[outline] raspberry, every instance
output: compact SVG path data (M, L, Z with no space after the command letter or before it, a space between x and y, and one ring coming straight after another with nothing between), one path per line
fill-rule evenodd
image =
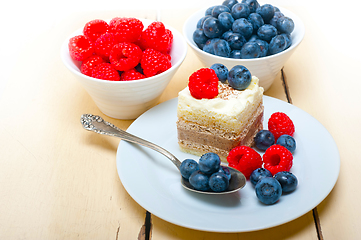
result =
M120 79L120 77L118 71L115 69L114 69L112 65L108 63L100 63L93 69L92 73L92 77L99 79L114 81L119 81Z
M136 80L140 79L144 79L145 77L144 75L134 69L130 69L132 70L124 71L120 76L120 80L123 81Z
M268 170L274 175L279 172L284 171L289 171L291 168L293 164L293 158L292 154L289 150L284 147L280 145L272 145L272 146L268 148L265 152L263 156L264 168Z
M188 86L191 94L194 98L200 99L204 98L211 99L217 96L218 94L218 78L214 70L213 70L209 68L201 68L192 74L189 78L189 82Z
M115 45L114 44L113 48L110 53L109 59L114 68L120 71L126 71L131 69L138 65L141 59L142 55L142 50L136 45L132 43L120 43Z
M118 42L133 42L137 41L140 37L142 33L144 27L143 23L139 20L135 18L118 18L118 17L112 19L109 24L110 28L110 31L114 33L116 38Z
M169 54L164 54L165 57L170 61L171 61L171 55Z
M95 42L98 38L98 37L107 32L108 32L109 27L108 23L103 20L97 19L95 19L85 24L84 28L83 29L83 33L90 41Z
M101 56L105 59L108 60L110 55L111 49L112 51L113 46L117 44L117 42L115 38L113 33L104 33L96 40L94 44L95 52L96 54Z
M78 61L82 61L91 56L94 52L93 44L92 44L88 38L83 35L80 35L70 38L68 45L69 53L70 55L73 59Z
M240 171L244 174L246 178L249 178L253 171L257 169L262 167L263 162L262 161L262 157L253 149L247 146L240 146L233 148L229 153L227 159L229 166L235 168Z
M166 54L170 52L173 41L173 35L171 31L165 28L164 24L161 22L153 22L142 32L141 37L139 41L139 44L143 50L144 49L151 48L162 53Z
M141 67L143 68L143 72L146 77L151 77L163 72L171 68L171 63L165 55L153 49L146 49L143 53L143 55L140 64L141 62Z
M271 131L275 138L275 142L282 135L286 134L287 135L293 136L295 129L294 125L292 121L285 113L281 112L276 112L271 115L271 116L268 122L268 130Z
M92 72L95 66L97 66L99 64L104 62L103 58L97 55L93 55L83 61L80 68L81 72L82 73L88 76L92 76Z

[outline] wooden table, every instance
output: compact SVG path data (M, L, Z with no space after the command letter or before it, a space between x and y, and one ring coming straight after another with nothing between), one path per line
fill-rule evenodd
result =
M84 131L78 121L83 113L98 114L123 129L127 129L133 121L111 119L100 112L90 97L61 62L59 53L61 45L66 36L88 21L96 18L109 19L115 16L129 16L154 19L158 18L181 31L184 21L197 9L189 8L154 10L139 10L89 11L70 13L60 20L53 22L52 26L28 39L17 59L13 63L14 69L10 75L0 100L0 239L189 239L328 239L359 239L361 232L359 225L361 212L359 178L361 163L357 149L361 133L359 125L361 120L359 90L361 86L360 61L357 55L346 54L324 35L317 23L317 10L321 11L321 5L315 4L316 9L309 9L300 5L283 6L298 14L305 24L306 34L302 43L278 75L273 85L265 94L293 104L309 113L326 127L337 143L341 158L341 170L337 184L327 198L313 210L290 222L270 229L246 233L212 233L188 229L171 224L146 211L136 203L124 189L117 173L115 158L119 140ZM186 59L162 96L160 102L176 97L178 92L186 86L189 75L202 66L189 48ZM357 44L355 40L345 44Z

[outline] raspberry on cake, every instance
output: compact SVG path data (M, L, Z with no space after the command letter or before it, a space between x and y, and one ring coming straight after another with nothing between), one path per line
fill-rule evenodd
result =
M229 151L236 147L241 145L252 146L254 142L254 137L258 131L263 130L263 114L264 110L263 103L263 88L258 85L259 81L257 77L253 76L249 86L243 90L235 90L226 83L225 84L218 81L218 95L211 99L204 98L200 99L193 97L188 86L178 94L178 99L177 114L178 118L177 123L178 142L181 150L185 152L200 156L201 155L208 152L213 152L219 155L222 161L226 162Z
M189 89L191 93L191 95L197 99L199 99L206 98L211 99L217 96L218 94L218 78L214 70L213 70L209 68L203 68L193 73L189 78Z

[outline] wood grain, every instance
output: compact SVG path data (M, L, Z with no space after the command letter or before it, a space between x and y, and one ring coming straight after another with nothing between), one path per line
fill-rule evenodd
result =
M167 222L148 212L137 204L124 189L117 174L115 158L119 140L83 130L80 124L80 116L85 113L97 114L124 130L133 122L109 118L100 112L90 97L60 61L60 49L63 39L86 22L95 18L109 19L115 16L129 16L153 19L157 18L181 31L185 19L198 9L189 8L157 11L148 9L137 10L92 11L67 15L60 21L54 23L54 27L29 40L15 63L16 69L11 75L4 93L0 100L0 204L0 239L154 239L159 240L188 239L230 239L358 239L360 235L361 209L358 200L361 196L358 184L358 173L361 166L357 145L361 132L358 124L361 120L359 90L361 86L360 62L337 50L322 33L310 9L299 7L288 7L304 21L306 34L303 42L278 75L273 85L265 94L291 103L309 113L324 125L336 141L342 162L340 175L337 184L327 198L314 210L288 223L269 229L245 233L212 233L187 229ZM202 66L189 47L186 59L161 97L159 103L177 97L178 92L186 86L189 75Z

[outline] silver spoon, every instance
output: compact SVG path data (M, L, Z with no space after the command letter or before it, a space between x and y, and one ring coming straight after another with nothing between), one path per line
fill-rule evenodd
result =
M165 156L170 159L175 166L180 170L181 161L180 161L172 154L163 148L157 145L146 140L140 138L118 128L111 123L105 121L99 116L94 115L90 114L83 114L81 117L81 122L83 127L87 130L95 132L99 134L107 135L121 138L123 140L141 145L157 151ZM244 175L239 171L233 168L226 166L229 170L231 174L231 177L228 189L222 192L202 191L197 190L191 185L187 179L181 177L181 182L182 186L188 190L195 192L206 194L226 194L230 193L235 192L244 187L246 183L246 179Z

